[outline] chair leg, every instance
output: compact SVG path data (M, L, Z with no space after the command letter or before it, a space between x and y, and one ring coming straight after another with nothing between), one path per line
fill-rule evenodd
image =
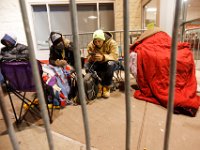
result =
M22 111L24 103L24 101L22 101L22 102L20 110L19 120L21 120ZM24 91L23 100L25 98L26 93Z
M53 121L52 116L53 118L53 107L52 105L51 111L50 113L49 107L47 101L46 103L47 109L50 123L54 122Z
M9 89L8 91L9 99L11 104L12 110L13 110L16 122L18 125L19 121L16 113L14 106L11 95Z
M53 120L52 117L53 119L54 109L54 96L52 99L52 106L50 114L50 118L52 120L50 120L52 124Z
M42 116L38 115L39 114L35 111L38 110L39 113L39 111L35 106L35 102L36 98L34 98L31 102L30 104L29 104L25 102L28 107L26 111L22 117L23 120L26 116L29 111L34 117L36 115L37 116L40 118ZM35 115L32 114L34 113ZM32 106L33 106L33 107L32 108Z
M52 100L52 105L51 112L50 112L48 104L48 97L46 92L47 90L47 88L44 84L43 86L44 92L46 104L47 109L50 123L54 122L53 121L52 116L53 118L53 102Z
M10 88L11 89L7 88L9 89L8 92L9 97L12 109L15 117L16 123L16 124L20 124L22 120L24 120L28 112L30 112L34 118L34 116L42 117L41 116L39 113L38 115L39 109L38 107L31 107L36 105L34 104L36 103L34 103L37 97L33 97L35 98L32 100L31 100L27 98L26 97L26 92L23 92L23 95L22 92L19 92L14 90ZM22 101L20 109L19 115L18 117L14 106L13 100L11 94L11 92L10 91ZM52 121L53 119L52 120L53 114L53 106L50 111L49 107L48 109L48 104L47 100L46 101L46 102L49 118L50 123L54 122ZM26 111L22 114L23 110L23 107L25 103L28 106ZM46 94L45 96L45 100L46 98L47 99ZM36 110L37 108L38 112Z
M33 115L31 116L35 116L35 115L39 117L41 116L37 114L39 113L37 112L36 111L37 108L34 107L33 109L32 106L34 105L35 99L34 97L34 100L27 99L26 96L26 92L24 92L23 96L20 92L14 91L13 92L15 95L16 96L23 102L21 104L19 116L17 116L14 106L13 101L12 103L12 98L9 92L9 96L13 110L16 120L17 125L18 124L22 122L22 120L24 120L26 115L27 115L28 111L29 112ZM23 115L22 116L23 106L25 103L28 107L26 111L25 111ZM28 103L29 102L31 103Z

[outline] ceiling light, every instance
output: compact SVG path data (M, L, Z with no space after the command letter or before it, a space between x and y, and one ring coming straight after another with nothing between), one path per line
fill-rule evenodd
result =
M157 8L152 8L154 7L150 8L147 8L146 11L149 12L156 12L157 10Z
M95 16L89 16L88 19L97 19L97 17Z

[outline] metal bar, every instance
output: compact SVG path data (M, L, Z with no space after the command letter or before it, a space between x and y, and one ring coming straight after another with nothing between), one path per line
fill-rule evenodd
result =
M140 29L136 30L129 30L129 32L143 32L147 30L145 29ZM120 32L124 32L124 30L117 30L115 31L103 31L106 32L115 33ZM84 35L89 34L93 34L93 32L85 32L83 33L78 33L78 35ZM71 34L66 34L63 36L71 36Z
M50 150L53 150L54 148L53 140L50 128L50 124L48 115L47 114L47 109L44 97L44 94L43 89L41 83L42 82L41 79L39 72L37 60L36 61L34 49L33 42L30 29L30 25L29 25L27 12L26 8L26 4L25 0L19 0L20 7L21 11L22 17L23 22L26 36L29 50L31 66L32 66L32 70L33 74L34 82L38 84L36 84L36 88L38 96L40 107L42 114L41 114L43 119L46 132L48 141L49 147Z
M126 150L130 150L131 148L131 108L130 91L130 76L129 59L129 0L124 0L123 6L124 5L123 9L124 27L124 54L125 72L125 90L126 108Z
M9 111L8 113L7 106L5 105L5 101L2 89L2 87L0 84L0 108L2 112L3 117L5 121L6 126L8 130L9 135L12 145L12 146L14 150L18 150L20 149L19 146L18 141L15 134L14 129L8 115Z
M21 118L23 108L24 102L23 100L20 108L20 111L19 118ZM24 100L26 93L27 92L24 92L23 99Z
M196 19L189 20L182 23L181 25L182 25L193 22L198 21L200 20L200 18L196 18Z
M99 7L99 2L96 3L97 13L97 29L100 29L101 28L100 21L101 17L100 19L100 14L99 10L100 12Z
M52 29L51 24L50 11L49 4L46 4L47 12L48 24L49 30L51 33Z
M83 82L82 73L80 55L79 45L78 30L77 12L76 1L74 0L70 0L71 15L72 29L73 36L74 48L74 58L76 63L75 64L75 69L77 74L78 88L79 96L81 104L82 109L82 113L84 126L85 131L86 147L87 150L90 150L90 133L88 119L87 111L86 106L84 87Z
M200 58L199 59L200 47L200 34L199 32L197 36L199 37L197 37L198 41L197 52L196 56L197 55L196 61L197 60L199 60Z
M174 95L176 72L176 57L177 43L178 33L179 21L180 11L181 1L183 0L176 0L175 14L174 21L172 37L171 55L170 73L170 85L169 89L168 106L167 117L165 131L164 141L164 145L163 149L166 150L168 150L169 146L170 132L171 128L171 124L173 112L174 106Z
M18 118L15 110L14 105L12 101L12 99L10 91L8 89L8 94L11 105L13 111L16 121L17 124L18 122ZM8 86L5 87L8 88Z
M186 22L187 12L187 1L182 1L182 21L185 22ZM182 27L181 40L182 41L183 41L183 37L185 30L185 24L183 24Z
M200 27L196 27L198 28L186 29L185 32L189 31L200 30Z

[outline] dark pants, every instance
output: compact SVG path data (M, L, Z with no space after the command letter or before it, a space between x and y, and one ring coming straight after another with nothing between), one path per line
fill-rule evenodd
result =
M101 78L101 84L104 86L108 86L112 84L112 80L114 73L114 72L117 68L117 66L118 66L116 61L108 61L106 62L101 63L99 62L94 62L86 63L85 65L85 69L90 71L91 70L96 71L98 76Z

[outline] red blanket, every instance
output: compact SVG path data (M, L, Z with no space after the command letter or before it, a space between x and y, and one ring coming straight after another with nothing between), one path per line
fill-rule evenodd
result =
M140 89L134 92L134 96L135 98L162 105L162 106L167 107L168 99L169 81L170 61L171 39L167 33L163 32L158 32L142 40L137 42L131 46L131 51L135 51L137 54L137 82ZM191 116L195 116L200 104L200 97L196 95L197 83L195 73L195 67L192 53L189 47L189 44L185 43L179 43L177 53L177 62L176 83L175 87L174 108L174 113L179 113Z

